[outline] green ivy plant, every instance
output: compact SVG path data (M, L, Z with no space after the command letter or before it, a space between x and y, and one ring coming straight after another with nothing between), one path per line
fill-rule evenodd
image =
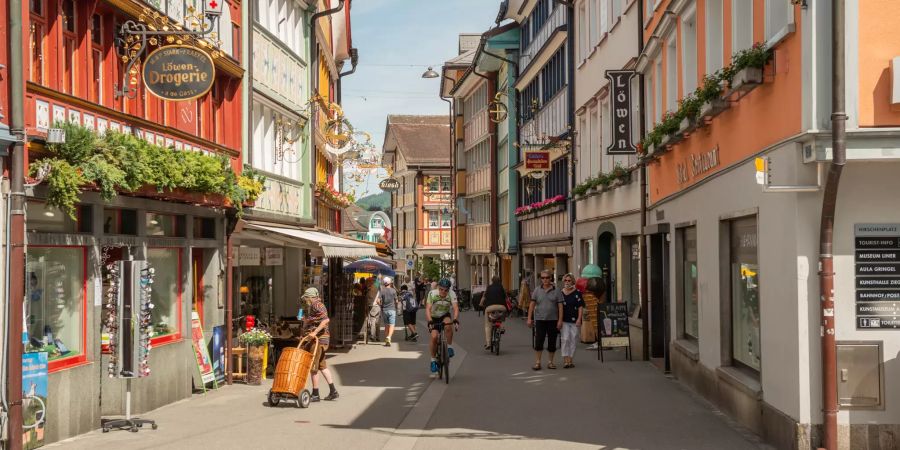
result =
M244 203L253 202L263 192L265 178L251 170L239 176L232 170L228 157L209 156L199 152L181 151L148 143L132 135L110 130L102 136L87 128L71 123L56 123L54 127L63 128L66 133L66 143L48 145L50 156L31 163L30 172L34 174L48 162L51 169L46 179L48 188L47 203L62 210L74 218L76 205L84 188L93 185L104 200L109 201L120 192L134 192L146 186L154 186L160 193L179 189L192 192L221 195L229 200L241 215Z

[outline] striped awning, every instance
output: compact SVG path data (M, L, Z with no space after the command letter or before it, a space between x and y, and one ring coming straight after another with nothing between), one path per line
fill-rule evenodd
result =
M377 251L374 246L353 240L344 238L320 231L290 227L279 226L252 221L245 221L244 230L266 234L272 237L277 237L284 241L286 245L308 248L320 248L326 258L352 258L373 257L377 256Z

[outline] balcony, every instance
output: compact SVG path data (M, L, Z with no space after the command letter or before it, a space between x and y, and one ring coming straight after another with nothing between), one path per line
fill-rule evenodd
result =
M464 145L466 149L470 149L477 143L487 137L489 128L488 109L484 108L473 116L465 125L464 130Z
M522 232L521 241L524 243L546 241L556 239L568 239L571 226L570 216L565 208L562 208L552 213L539 214L529 219L520 218Z
M474 171L470 171L466 175L465 191L467 195L472 195L484 192L488 192L490 189L490 174L491 176L490 166L487 166Z
M522 53L519 59L519 68L526 69L534 57L543 47L556 29L566 24L567 13L566 8L560 5L556 5L548 20L540 31L534 36L532 40Z
M563 134L567 131L568 116L568 87L564 87L534 115L532 119L524 123L521 129L521 142L534 143L542 142L541 135L554 136L559 136Z
M491 225L488 223L483 223L481 224L472 224L466 225L466 251L469 253L490 253L491 249Z

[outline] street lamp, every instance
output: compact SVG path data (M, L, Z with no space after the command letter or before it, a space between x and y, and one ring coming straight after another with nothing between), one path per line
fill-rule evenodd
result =
M432 66L428 66L427 70L423 73L421 77L427 79L431 79L440 77L440 76L435 70L434 71Z

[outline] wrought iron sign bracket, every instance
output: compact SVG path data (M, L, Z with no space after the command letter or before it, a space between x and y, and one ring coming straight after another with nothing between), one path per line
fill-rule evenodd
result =
M116 47L123 62L127 62L122 78L122 84L114 83L114 98L126 97L133 100L137 95L138 90L133 86L137 85L137 76L135 65L141 60L149 45L160 45L159 38L170 44L183 44L187 42L196 42L200 48L216 47L213 53L214 58L220 56L221 51L217 49L221 44L214 31L221 13L218 9L208 10L204 1L203 11L196 13L189 9L185 15L184 20L193 23L190 27L146 6L137 21L129 20L122 25L116 38ZM212 0L211 4L216 7L217 2Z

